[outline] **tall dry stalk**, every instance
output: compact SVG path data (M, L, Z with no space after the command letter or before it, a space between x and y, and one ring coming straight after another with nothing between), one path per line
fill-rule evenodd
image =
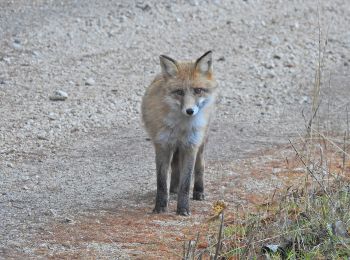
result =
M313 146L314 132L314 125L317 118L317 114L320 107L322 101L321 96L322 77L322 73L325 63L325 57L326 49L328 41L328 35L329 27L327 28L324 41L323 43L322 38L322 34L320 16L321 18L320 12L320 8L319 2L317 6L318 22L318 47L317 64L316 66L314 82L312 90L312 100L311 113L310 118L307 125L307 129L305 139L303 155L306 165L309 166L312 160L312 154L314 154L312 150ZM306 194L308 191L307 184L309 180L309 175L307 169L305 169L305 187L304 187Z

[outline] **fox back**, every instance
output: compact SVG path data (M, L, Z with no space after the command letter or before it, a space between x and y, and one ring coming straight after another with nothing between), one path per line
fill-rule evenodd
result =
M208 52L194 62L178 62L164 55L160 56L160 62L162 73L156 76L152 83L147 90L142 103L142 113L143 119L146 129L154 144L177 146L177 145L190 146L200 146L204 141L210 120L213 113L217 95L217 84L213 76L211 60L211 52Z

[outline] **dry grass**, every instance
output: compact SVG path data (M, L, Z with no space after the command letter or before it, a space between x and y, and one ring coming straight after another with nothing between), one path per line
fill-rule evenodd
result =
M211 223L206 238L207 247L201 249L195 246L204 242L194 241L186 248L193 253L184 255L183 259L313 259L334 259L350 257L350 238L349 234L350 218L350 165L349 160L343 160L342 154L335 151L328 154L328 161L319 151L316 153L318 146L314 143L310 150L314 152L319 158L310 157L310 164L305 165L307 178L304 174L302 185L296 184L287 188L279 194L275 193L268 202L258 206L253 210L246 210L229 208L225 210L226 219L222 222L219 218ZM305 162L306 158L298 152L296 158ZM215 256L218 249L220 249L220 253ZM221 236L220 227L223 226ZM330 165L326 169L325 165Z

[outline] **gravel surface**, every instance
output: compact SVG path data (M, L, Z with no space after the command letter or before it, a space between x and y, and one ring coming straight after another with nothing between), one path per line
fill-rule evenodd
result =
M107 1L78 0L73 1L17 0L0 2L0 215L0 259L16 255L36 256L34 239L53 221L70 221L83 212L107 208L132 207L142 203L152 206L155 189L155 169L153 149L142 127L140 116L140 102L146 86L160 70L158 58L161 53L177 59L193 59L212 48L214 52L214 70L220 85L221 95L216 118L212 128L207 154L209 161L224 165L236 160L249 157L251 153L286 143L306 130L302 110L309 119L315 73L319 59L319 30L323 68L321 117L330 130L343 129L350 93L350 4L347 0L323 1L280 0L204 1ZM124 250L100 246L97 250L100 256L126 257ZM52 247L51 254L62 249Z

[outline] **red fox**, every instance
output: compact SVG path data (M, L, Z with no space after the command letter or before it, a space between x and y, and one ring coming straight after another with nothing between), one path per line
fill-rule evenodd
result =
M189 193L192 173L194 172L194 179L193 200L204 200L204 185L203 181L204 165L203 151L207 136L208 128L215 106L218 90L217 84L213 76L212 67L212 51L208 51L194 62L179 62L164 55L160 55L161 74L157 75L146 91L142 103L142 115L145 127L154 144L156 156L157 189L154 213L166 212L168 205L168 174L170 166L172 171L170 185L170 192L178 194L177 207L177 214L186 216L190 214L189 207Z

